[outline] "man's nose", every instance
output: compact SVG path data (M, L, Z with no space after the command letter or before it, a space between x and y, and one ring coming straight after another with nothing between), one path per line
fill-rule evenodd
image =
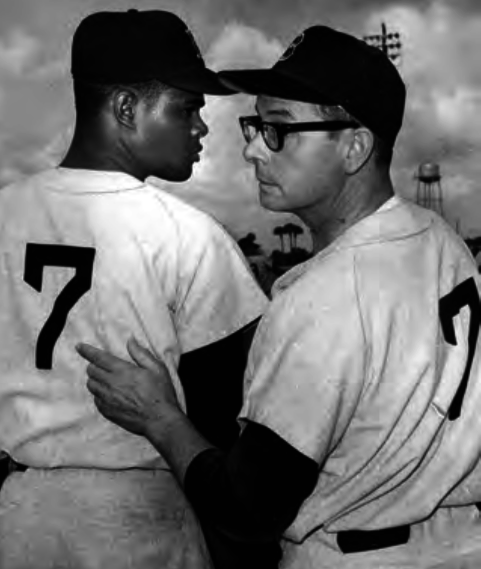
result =
M209 128L206 122L199 116L194 126L193 133L200 138L202 138L206 136L209 132Z
M268 150L259 131L250 142L244 147L243 154L245 160L250 163L253 163L257 160L266 163L268 160Z

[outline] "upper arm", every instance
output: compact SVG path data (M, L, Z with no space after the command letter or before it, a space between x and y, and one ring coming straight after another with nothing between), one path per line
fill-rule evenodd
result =
M269 302L257 284L246 261L233 241L217 224L207 218L201 218L196 234L186 232L182 236L178 262L178 300L176 308L176 323L178 336L184 353L215 342L242 328L260 316Z
M246 380L247 392L240 416L267 426L305 455L320 463L338 442L349 422L360 397L366 373L366 349L364 335L353 284L349 282L326 286L315 280L310 285L286 292L273 302L261 324L253 345Z

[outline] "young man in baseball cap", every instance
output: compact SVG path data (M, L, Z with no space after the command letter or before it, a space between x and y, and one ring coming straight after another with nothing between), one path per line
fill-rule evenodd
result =
M9 474L0 492L0 566L4 569L106 569L211 568L211 562L199 526L167 463L149 442L119 428L100 416L86 387L84 363L73 347L82 339L127 355L125 344L132 331L169 366L181 406L222 446L232 437L232 425L218 427L217 420L240 408L241 384L223 382L221 352L242 380L244 357L236 344L243 341L248 328L261 314L267 302L233 241L210 217L144 181L149 175L171 181L187 181L202 150L202 140L209 130L200 115L205 95L231 93L205 65L191 33L183 21L168 11L94 12L79 24L72 42L72 70L77 116L73 141L61 165L3 189L0 198L0 411L0 448L9 454ZM209 357L217 361L216 371L193 384L177 370L181 353L186 359L185 369L196 369L198 361ZM208 431L214 419L219 433Z
M284 275L274 284L273 299L256 332L245 378L243 407L239 415L242 433L229 452L222 452L192 428L175 399L167 368L133 340L129 347L138 367L87 345L78 349L88 361L89 386L103 414L118 424L143 435L167 458L200 518L216 534L249 544L278 537L284 554L279 566L288 569L337 569L479 567L481 562L480 522L476 503L481 497L481 396L479 335L481 308L477 267L465 244L440 217L395 195L389 172L393 147L403 120L406 89L396 69L382 52L349 35L324 26L314 26L302 32L272 69L223 72L229 86L257 95L255 115L239 119L247 144L243 155L255 168L261 203L270 210L296 213L311 229L316 255ZM128 402L125 395L134 389L136 394Z

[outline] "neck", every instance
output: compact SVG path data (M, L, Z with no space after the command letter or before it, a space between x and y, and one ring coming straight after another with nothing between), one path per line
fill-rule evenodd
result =
M387 171L386 174L377 176L375 180L366 181L361 179L349 179L343 189L331 199L329 203L319 203L307 211L295 212L298 217L305 223L310 230L313 242L313 250L314 254L325 248L351 227L361 220L374 212L394 195L392 183Z
M137 166L128 148L119 139L115 139L107 132L103 129L90 126L81 128L77 126L75 130L71 144L65 156L59 165L60 167L101 171L110 171L127 173L141 180L146 178Z

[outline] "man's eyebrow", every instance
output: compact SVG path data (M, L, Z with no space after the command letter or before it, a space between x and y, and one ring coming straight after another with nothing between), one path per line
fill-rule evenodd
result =
M266 111L266 115L271 116L277 117L294 119L295 118L293 114L290 110L282 108L278 108L280 109L273 109ZM261 115L258 108L256 104L255 110L256 109L257 114Z

